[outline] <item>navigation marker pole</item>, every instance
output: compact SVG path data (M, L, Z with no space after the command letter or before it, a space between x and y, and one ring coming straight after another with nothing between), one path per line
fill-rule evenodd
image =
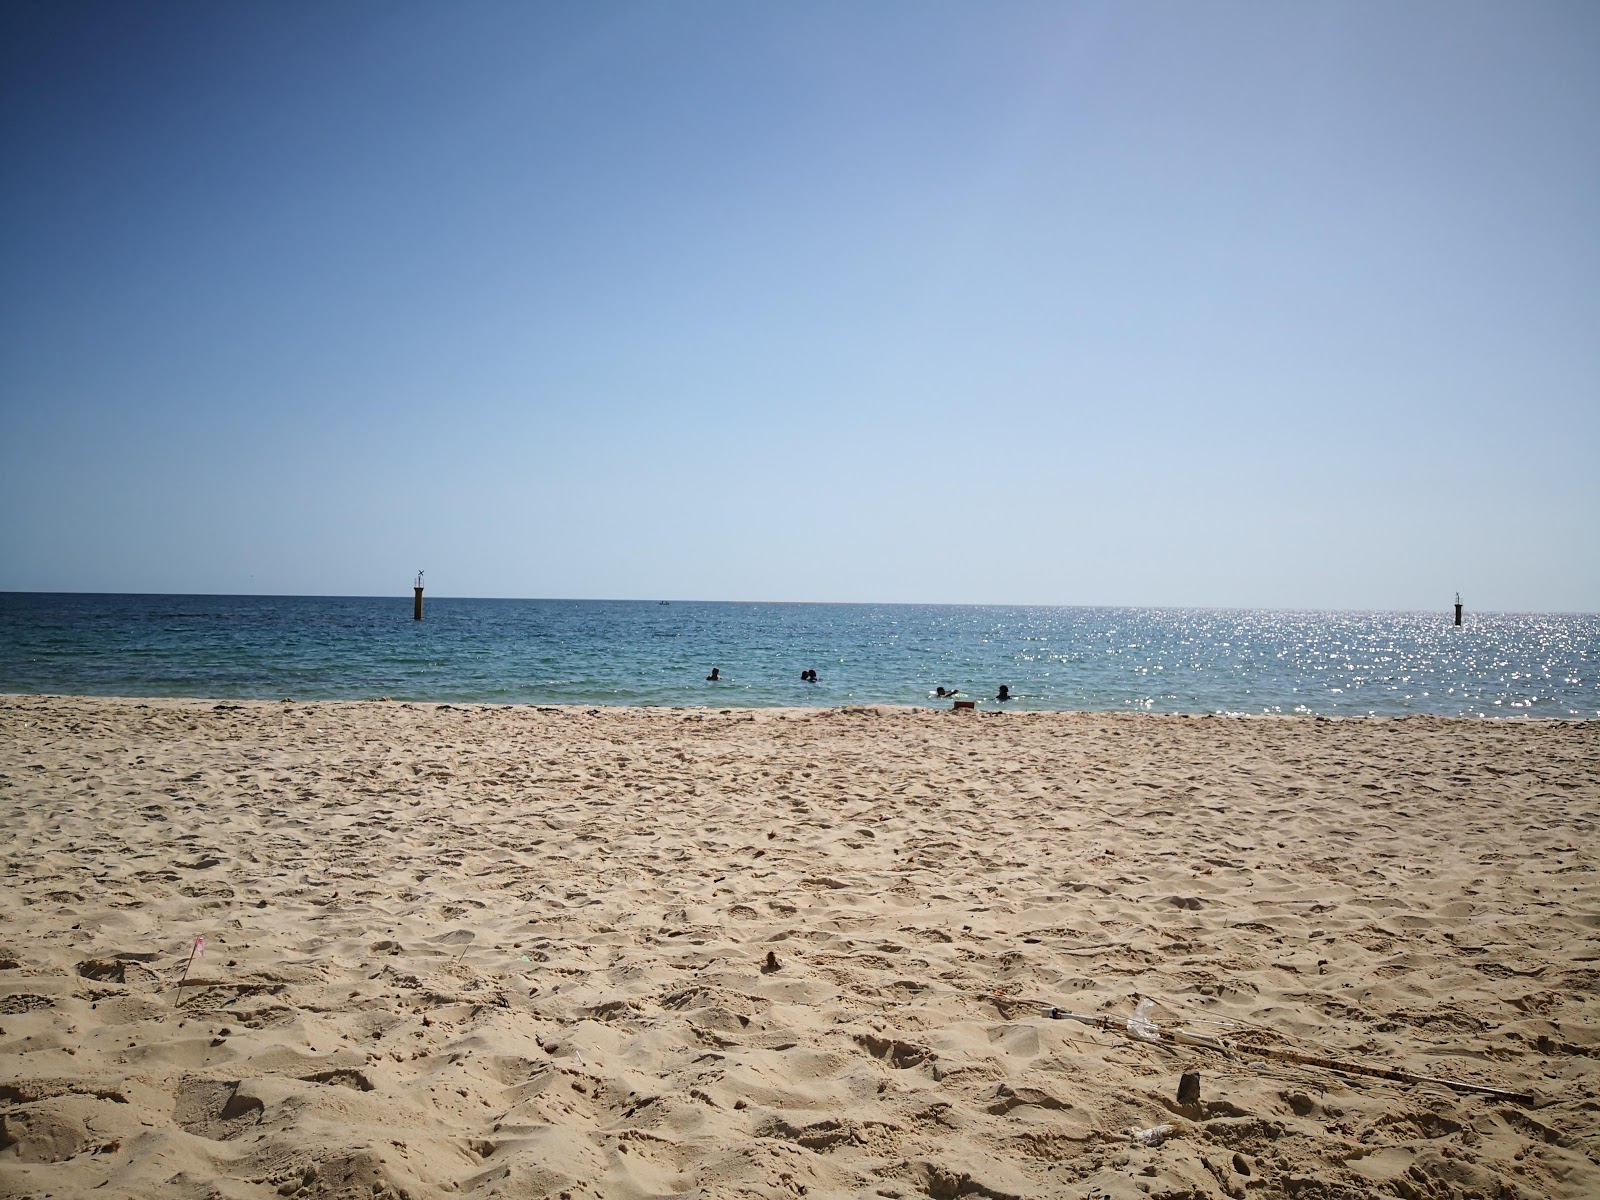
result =
M420 622L423 618L423 571L419 569L414 582L414 620ZM1458 607L1458 625L1459 623L1459 605Z
M1454 624L1458 627L1462 626L1463 620L1463 605L1459 591L1456 595L1454 609Z

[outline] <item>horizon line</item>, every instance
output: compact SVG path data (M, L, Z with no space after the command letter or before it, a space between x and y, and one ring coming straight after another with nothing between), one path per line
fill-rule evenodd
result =
M1453 617L1453 602L1434 608L1365 608L1214 604L1055 603L996 601L801 600L540 596L475 596L444 594L427 598L438 600L500 601L535 603L556 602L646 604L712 604L983 608L1082 609L1145 609L1165 611L1324 613L1439 613ZM398 604L413 598L403 593L354 594L332 593L97 591L83 589L0 589L0 595L127 596L274 599L328 599L395 600ZM1493 610L1463 606L1464 615L1541 615L1598 616L1598 611L1557 609Z

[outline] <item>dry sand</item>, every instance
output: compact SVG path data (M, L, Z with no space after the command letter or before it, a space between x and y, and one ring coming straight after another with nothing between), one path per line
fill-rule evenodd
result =
M1600 1196L1600 722L1349 721L869 710L729 712L122 700L1 696L0 1195L46 1197L1234 1196ZM1044 1016L1045 1004L1126 1020L1137 993L1159 999L1158 1022L1303 1049L1531 1093L1528 1104L1161 1044ZM1201 1101L1179 1106L1174 1093L1185 1069L1201 1073ZM174 987L199 936L207 945L181 992ZM1157 1147L1129 1135L1163 1122L1173 1129Z

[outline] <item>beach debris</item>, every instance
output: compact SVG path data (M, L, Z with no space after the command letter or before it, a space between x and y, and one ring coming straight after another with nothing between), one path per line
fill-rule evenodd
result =
M775 972L781 969L782 964L773 950L769 949L766 956L762 969L763 973L768 973Z
M203 957L205 945L205 938L201 936L196 938L191 950L191 954L186 962L183 974L177 986L177 995L174 1001L175 1005L182 997L182 990L188 978L189 972L196 957Z
M1162 1030L1148 1016L1154 1001L1142 996L1132 1016L1123 1022L1105 1014L1095 1015L1073 1013L1052 1005L1044 1009L1044 1017L1053 1020L1071 1020L1141 1041L1167 1042L1209 1050L1246 1061L1253 1066L1272 1060L1408 1084L1428 1084L1446 1087L1459 1093L1481 1095L1530 1107L1536 1102L1532 1094L1442 1077L1422 1075L1394 1068L1376 1067L1324 1055L1233 1041L1180 1029Z
M1170 1123L1161 1123L1150 1128L1134 1131L1131 1136L1133 1140L1144 1146L1153 1148L1162 1144L1174 1131L1174 1126Z
M1127 1032L1135 1038L1148 1041L1160 1041L1161 1037L1157 1026L1150 1017L1150 1013L1154 1006L1153 999L1146 997L1140 999L1127 1023Z
M1481 1095L1533 1107L1536 1099L1530 1094L1441 1077L1427 1076L1392 1068L1380 1068L1333 1058L1328 1056L1260 1046L1239 1045L1231 1047L1232 1052L1301 1065L1319 1067L1342 1073L1359 1075L1410 1084L1436 1084L1461 1093Z
M1177 1102L1183 1106L1189 1106L1198 1105L1200 1098L1200 1079L1199 1072L1184 1072L1181 1076L1177 1091Z

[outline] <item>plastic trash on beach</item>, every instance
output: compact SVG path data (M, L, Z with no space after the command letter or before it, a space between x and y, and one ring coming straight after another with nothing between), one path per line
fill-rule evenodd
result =
M1139 1144L1152 1148L1161 1145L1164 1140L1173 1133L1174 1127L1171 1123L1161 1123L1153 1127L1133 1132L1132 1137Z
M1160 1041L1160 1034L1157 1026L1149 1015L1155 1004L1153 998L1141 998L1126 1025L1129 1034L1138 1039L1150 1041Z

